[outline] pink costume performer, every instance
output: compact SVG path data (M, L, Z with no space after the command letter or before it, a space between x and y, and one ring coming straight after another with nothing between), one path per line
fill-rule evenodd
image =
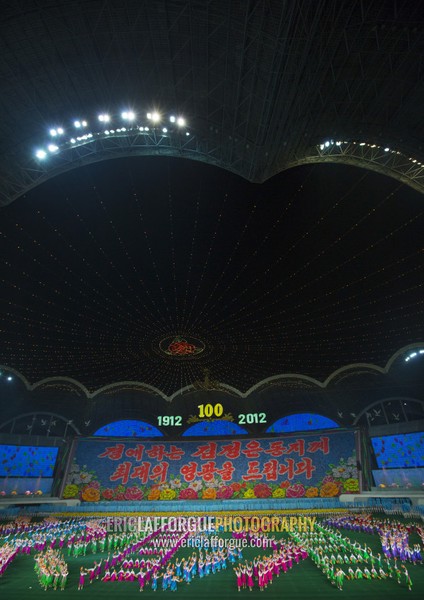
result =
M140 592L142 592L144 587L145 583L144 575L142 571L139 571L137 575L137 577L140 589Z
M80 570L79 583L78 590L83 589L85 581L85 579L86 571L85 573L82 569Z
M247 584L250 589L252 589L254 585L253 574L253 573L252 569L248 569L247 572Z
M263 591L265 583L264 581L264 577L263 573L262 568L259 568L258 573L258 584L261 592L262 591Z
M234 570L236 574L237 579L237 583L238 591L240 591L242 586L242 578L241 571L238 569L234 569Z

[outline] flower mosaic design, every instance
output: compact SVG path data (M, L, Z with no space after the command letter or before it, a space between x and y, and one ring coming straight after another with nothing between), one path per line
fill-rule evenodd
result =
M265 499L270 498L282 500L300 498L329 498L336 497L343 493L354 493L359 491L359 484L356 458L354 454L346 458L341 458L338 464L330 464L322 480L309 485L294 478L279 482L237 481L224 481L219 474L208 481L197 479L187 482L180 476L171 476L168 481L146 485L137 485L132 482L128 486L108 484L103 487L98 480L95 472L88 469L86 465L81 466L74 460L69 472L67 483L63 494L63 498L78 498L86 502L111 501L140 501L144 500L165 502L175 500L224 500L241 498L246 499Z

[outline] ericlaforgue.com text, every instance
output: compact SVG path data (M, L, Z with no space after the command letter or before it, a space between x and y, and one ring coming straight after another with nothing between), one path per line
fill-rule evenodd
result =
M260 548L268 548L272 547L272 539L264 537L253 538L247 539L246 537L240 538L224 538L217 535L213 535L209 536L199 536L184 538L180 541L180 547L187 548L213 550L227 548L231 549ZM153 539L152 543L156 548L167 547L172 544L172 541L167 539L159 539L157 540Z

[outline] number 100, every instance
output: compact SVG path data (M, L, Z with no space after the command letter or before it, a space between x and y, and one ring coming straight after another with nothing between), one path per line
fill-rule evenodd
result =
M198 405L199 413L199 418L209 418L213 416L217 417L221 417L223 413L223 408L222 404L218 403L214 405L210 404L204 404Z

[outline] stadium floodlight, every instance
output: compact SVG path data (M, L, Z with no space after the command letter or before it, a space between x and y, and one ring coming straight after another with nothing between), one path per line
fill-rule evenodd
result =
M177 125L180 127L184 127L186 124L186 122L184 118L182 117L178 117L177 121Z
M176 117L174 116L170 116L170 121L171 123L175 123L176 121Z
M84 119L81 123L82 126L85 127L87 126L87 121L85 120Z
M390 150L391 149L387 147L385 148L384 149L385 152L389 152Z
M77 121L74 121L74 127L79 128L82 126L81 122L79 120L75 120Z
M163 133L167 133L168 131L168 130L165 126L162 130Z
M125 111L121 113L121 117L125 120L131 121L135 119L135 113L132 111Z
M186 132L186 136L189 136L191 134L188 132Z
M55 151L59 150L59 147L58 146L54 144L50 144L48 147L48 150L51 152L57 152Z
M70 141L73 145L74 144L76 143L76 139L75 138L71 138Z
M37 158L42 160L42 159L46 158L47 154L45 150L40 149L38 150L37 150L35 154Z
M57 130L57 132L59 135L63 135L64 133L64 129L61 127L60 126Z
M13 377L12 376L8 376L7 378L7 382L8 380L9 382L13 380Z
M151 117L150 117L153 122L156 123L160 122L161 118L161 116L158 112L154 111L156 112L151 113Z
M52 137L58 136L57 135L57 130L53 128L49 130L49 132Z
M327 149L330 145L330 142L328 141L327 140L324 144Z
M101 114L98 116L98 120L102 122L109 122L110 120L110 115L106 114Z

